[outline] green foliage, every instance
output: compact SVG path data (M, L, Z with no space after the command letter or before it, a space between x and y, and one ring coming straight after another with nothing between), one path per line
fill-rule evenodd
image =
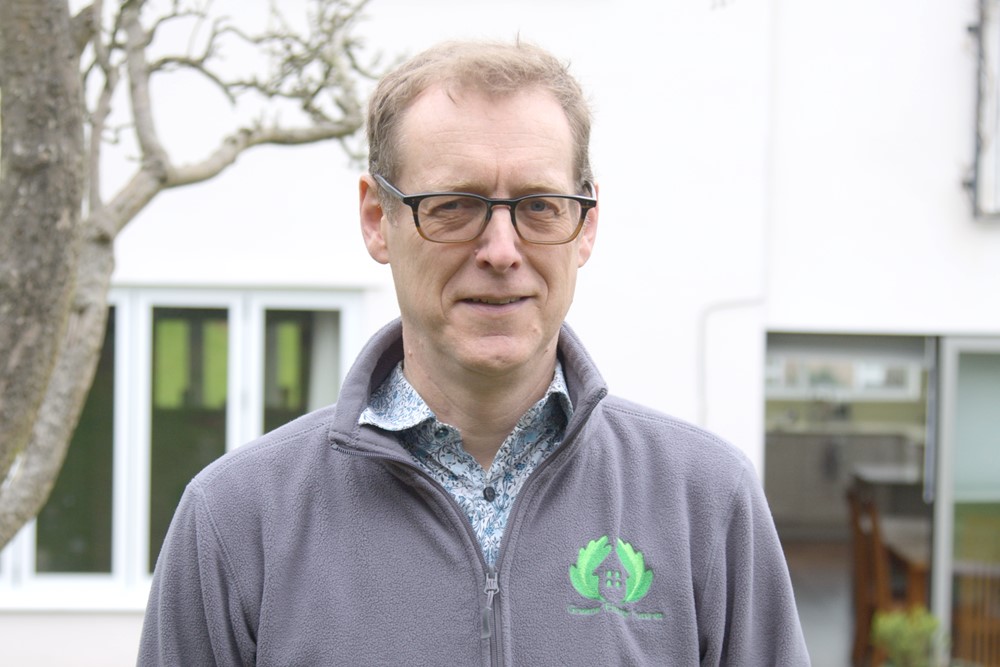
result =
M646 569L643 554L637 551L628 543L618 539L616 551L620 561L628 574L626 586L626 595L623 601L627 603L637 601L647 594L653 578L653 572Z
M578 593L585 598L596 600L601 600L600 587L600 579L594 572L608 556L611 551L607 536L603 536L597 540L591 540L586 547L579 550L577 562L569 568L570 581Z
M937 645L939 624L938 619L921 606L905 611L881 612L876 613L872 625L872 638L874 645L885 650L891 667L931 667L935 664L935 649Z

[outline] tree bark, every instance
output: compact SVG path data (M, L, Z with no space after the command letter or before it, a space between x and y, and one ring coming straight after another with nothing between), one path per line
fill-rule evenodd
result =
M0 0L0 111L3 123L0 129L0 481L0 507L3 507L18 470L22 468L56 364L57 354L71 322L68 316L74 295L81 244L80 216L84 179L84 147L82 83L66 0ZM0 546L8 540L0 525Z

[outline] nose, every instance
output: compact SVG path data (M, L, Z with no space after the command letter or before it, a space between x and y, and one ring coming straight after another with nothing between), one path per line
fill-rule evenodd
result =
M475 254L477 265L499 272L503 272L520 265L522 260L521 251L521 240L514 227L510 208L506 206L495 206L489 221L481 235L476 240L477 244Z

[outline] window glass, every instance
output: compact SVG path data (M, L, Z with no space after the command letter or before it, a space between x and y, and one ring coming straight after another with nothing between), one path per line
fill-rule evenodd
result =
M115 319L113 307L109 314L104 341L94 379L60 473L47 503L38 516L36 532L36 571L42 573L111 573L114 380Z
M954 429L948 442L952 447L953 531L951 616L952 620L953 657L962 659L962 664L997 664L990 659L990 646L1000 647L1000 475L1000 459L997 454L1000 430L1000 353L989 351L961 351L958 355Z
M339 373L337 360L339 321L336 311L267 310L265 317L264 427L264 431L269 431L301 415L335 401L339 388Z
M149 571L153 569L170 521L185 487L194 475L225 452L228 354L228 317L226 309L178 308L155 308L153 312L153 352L151 429Z

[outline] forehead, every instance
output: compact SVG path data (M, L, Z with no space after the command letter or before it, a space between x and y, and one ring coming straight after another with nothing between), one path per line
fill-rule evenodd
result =
M567 187L572 183L573 161L573 139L568 119L560 104L550 92L533 87L502 94L489 94L473 89L458 89L433 86L417 97L407 110L401 122L399 136L400 180L422 188L463 183L481 183L483 187L501 187L523 181L538 181L551 187Z

